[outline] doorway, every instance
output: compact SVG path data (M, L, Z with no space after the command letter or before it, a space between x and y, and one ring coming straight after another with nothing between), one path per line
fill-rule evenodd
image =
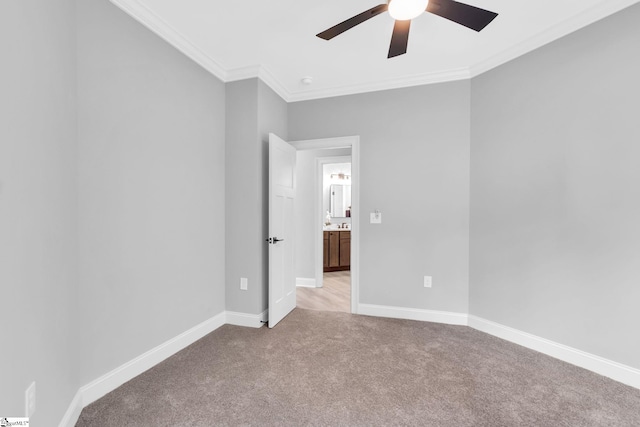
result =
M318 140L297 141L291 143L298 151L299 169L307 172L299 174L298 195L296 218L296 276L298 306L302 308L358 313L359 227L359 137L343 137Z
M321 226L313 221L314 232L322 229L323 239L322 262L322 282L317 282L315 287L302 287L298 290L297 307L316 310L329 311L351 312L350 296L351 292L351 276L350 272L351 248L352 173L350 148L312 150L308 154L315 158L316 180L320 184L313 189L318 195L320 202L316 204L325 216ZM317 215L310 215L314 220ZM300 157L304 153L298 153Z

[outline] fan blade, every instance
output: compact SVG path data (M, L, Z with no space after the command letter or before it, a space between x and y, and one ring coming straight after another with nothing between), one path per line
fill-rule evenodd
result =
M410 28L411 20L396 20L395 22L392 36L388 56L390 58L401 55L406 53L408 42L409 32Z
M354 27L359 24L384 12L388 9L388 4L384 3L374 7L366 11L346 20L316 35L316 36L325 40L329 40L338 35Z
M462 3L451 0L429 0L426 11L442 17L462 25L479 32L489 24L498 14L493 12Z

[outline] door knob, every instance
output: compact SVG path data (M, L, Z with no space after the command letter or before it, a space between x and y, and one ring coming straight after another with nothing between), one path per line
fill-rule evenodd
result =
M264 240L270 244L274 244L281 241L284 241L284 239L279 239L276 237L272 237L274 238L268 238Z

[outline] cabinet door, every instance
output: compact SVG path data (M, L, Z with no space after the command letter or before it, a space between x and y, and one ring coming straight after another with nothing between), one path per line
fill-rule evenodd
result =
M323 260L323 267L326 267L325 268L329 266L329 232L324 230L323 235L323 253L324 251Z
M331 231L329 234L329 267L336 267L340 266L340 260L339 256L340 244L339 232L335 231Z
M340 266L345 267L350 266L350 231L340 232Z

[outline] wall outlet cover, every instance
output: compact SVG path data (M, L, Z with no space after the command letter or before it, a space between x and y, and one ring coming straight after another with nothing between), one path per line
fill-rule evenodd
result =
M424 287L427 288L431 288L432 286L432 276L424 276Z
M370 223L373 224L381 224L382 220L382 216L381 212L374 212L370 213Z
M247 290L248 288L248 279L246 278L241 278L240 281L240 289L243 290Z
M36 409L36 384L34 380L25 391L25 414L27 418L32 417L32 416Z

